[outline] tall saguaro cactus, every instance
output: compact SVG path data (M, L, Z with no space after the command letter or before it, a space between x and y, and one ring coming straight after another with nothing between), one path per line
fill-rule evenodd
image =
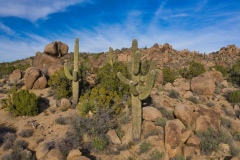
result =
M132 130L133 136L133 140L139 140L141 136L142 116L142 100L144 100L149 96L154 83L156 71L155 72L155 67L156 65L155 60L152 61L150 67L150 71L145 75L141 75L140 71L141 69L141 54L138 50L138 43L136 39L135 38L132 42L132 53L131 60L128 64L128 70L131 75L131 80L124 77L119 71L117 74L118 78L124 83L128 85L129 85L131 93L132 109L132 124L133 128Z
M79 46L79 39L77 38L75 39L74 52L74 68L72 72L72 75L70 72L68 68L66 63L64 63L64 70L65 74L68 79L72 80L72 89L73 99L73 103L76 105L78 103L79 97L79 79L80 81L79 74L79 67L78 62Z
M116 57L113 53L113 50L110 46L109 51L109 52L107 56L107 62L112 66L114 65L112 64L116 61Z

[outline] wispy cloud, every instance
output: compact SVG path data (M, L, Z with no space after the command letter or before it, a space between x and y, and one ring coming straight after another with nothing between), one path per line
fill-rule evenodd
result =
M47 18L48 15L57 12L61 12L65 11L67 7L78 4L89 2L89 0L49 0L34 0L36 1L28 0L0 0L0 4L1 8L0 13L0 17L7 17L12 16L21 18L26 19L31 21L35 21L41 18Z
M1 30L9 35L14 35L15 33L11 28L0 22L0 30Z

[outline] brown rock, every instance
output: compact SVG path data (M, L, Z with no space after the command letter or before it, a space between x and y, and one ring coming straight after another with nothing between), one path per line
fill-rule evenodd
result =
M73 149L75 150L71 150L68 155L67 158L67 160L74 160L82 156L82 154L79 149Z
M195 135L192 135L187 141L187 145L190 146L198 146L199 145L201 141L200 138Z
M238 119L234 120L231 120L231 131L234 133L239 133L240 131L240 120Z
M47 155L49 151L49 150L46 146L46 142L44 141L42 142L40 142L35 151L36 153L36 158L38 159L42 159L47 156Z
M190 91L188 91L183 94L183 98L187 99L193 96L193 93Z
M50 160L63 160L64 158L64 157L60 150L56 148L55 148L51 150L50 150L46 157L45 158L45 159Z
M203 115L199 116L196 120L196 129L195 130L199 132L202 132L207 131L210 126L210 121L209 123L210 117L207 115Z
M58 41L57 44L58 53L58 57L64 56L64 55L68 54L68 52L69 48L67 44L60 41Z
M30 88L31 90L35 82L41 75L41 74L40 70L34 67L29 67L31 68L27 68L24 75L24 81L26 88L27 89L29 90Z
M48 70L47 72L49 76L55 75L54 74L54 73L62 69L64 67L62 65L56 64L58 65L51 66Z
M179 78L175 80L174 80L173 84L175 88L175 90L176 90L182 95L188 91L190 90L190 82L189 82L184 78Z
M22 72L18 69L17 69L13 71L9 78L10 83L15 83L22 78Z
M70 108L71 107L71 103L69 99L64 98L62 99L61 100L61 106L59 107L64 108Z
M44 53L37 52L36 55L33 60L33 66L42 70L47 70L47 72L50 67L55 66L56 69L55 70L63 67L62 63L63 65L63 63L60 59L50 56ZM51 71L50 72L51 74Z
M191 108L187 105L181 104L177 104L179 105L176 105L174 112L175 116L180 120L181 120L182 123L186 125L186 126L191 124L192 120L191 122L192 118L192 114L193 112Z
M218 71L211 71L210 73L213 78L215 82L222 82L224 79L222 73Z
M45 53L52 56L57 56L58 51L57 50L57 44L58 46L57 41L55 41L51 43L46 45L44 49L44 53Z
M169 159L170 158L174 157L181 152L181 132L184 126L183 123L182 125L178 125L182 123L180 122L180 121L176 119L177 120L173 120L167 121L165 128L165 147L169 155Z
M192 134L192 130L188 130L184 132L181 134L181 142L183 142L183 143L187 141L187 140L190 136Z
M38 78L35 82L32 88L33 89L42 89L46 88L48 84L47 81L47 80L45 76L41 76L43 77Z
M110 129L109 131L108 129L107 135L110 141L114 144L121 144L121 141L118 136L115 130Z
M143 119L145 120L152 121L156 121L162 118L162 116L161 112L157 109L153 107L144 107L143 110Z
M183 155L185 158L190 157L192 157L195 153L195 147L189 146L184 145L183 148Z
M162 87L163 83L163 72L160 70L156 69L156 73L155 84L154 83L155 87Z
M143 132L146 136L148 134L152 131L156 129L156 128L155 124L151 121L144 120L143 123Z
M212 95L214 93L215 89L215 85L214 81L209 72L206 72L198 76L193 78L191 81L191 88L192 92L197 94L200 95Z

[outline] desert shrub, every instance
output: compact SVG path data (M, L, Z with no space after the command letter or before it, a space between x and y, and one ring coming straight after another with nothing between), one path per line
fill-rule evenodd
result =
M94 87L91 91L84 93L85 94L81 96L79 100L81 103L78 104L77 108L79 112L79 113L84 115L88 113L88 111L93 111L94 113L96 109L99 108L113 108L115 111L115 113L119 114L122 110L124 108L120 107L120 102L121 100L119 96L116 91L109 91L104 88L100 87Z
M124 130L122 130L119 126L116 130L116 132L119 138L121 139L125 134Z
M155 150L151 152L150 155L150 160L162 160L164 156L164 153L162 152L160 152L156 150Z
M240 141L240 132L237 133L233 135L234 139L234 140L239 141Z
M230 93L228 97L228 101L231 103L239 103L240 101L240 92L238 91L234 91Z
M182 77L188 79L192 79L192 78L197 76L205 72L206 71L204 65L200 64L202 63L195 62L191 62L189 65L189 68L187 68L189 69L185 68L179 70L180 75L182 75Z
M111 109L103 108L99 108L98 110L97 108L96 114L94 114L92 118L81 117L77 116L72 117L71 121L71 125L73 129L77 134L80 137L82 137L84 133L86 133L91 136L95 137L97 136L104 137L104 136L107 132L110 129L114 129L112 128L116 127L117 123L116 117L113 110Z
M231 142L232 137L225 133L224 131L220 130L215 130L211 128L210 127L207 131L203 132L196 132L196 134L201 140L200 144L200 148L203 153L208 155L209 154L214 151L217 151L219 147L219 143L227 143Z
M13 116L30 116L37 115L38 113L38 97L33 93L31 93L27 90L22 90L22 89L17 92L13 93L12 100L13 105L9 107L9 111L15 115Z
M19 147L25 149L28 147L28 143L26 141L22 140L16 140L13 145L15 146L13 147Z
M5 151L13 147L13 144L16 138L16 135L13 133L8 132L8 133L5 134L3 138L4 138L3 150L5 150Z
M167 118L164 117L154 122L154 124L158 126L165 127L167 119Z
M176 74L172 69L168 68L163 68L162 72L163 70L163 75L164 79L163 84L169 83L173 83L173 82L176 78Z
M139 149L139 154L145 153L149 151L152 147L152 145L148 142L144 141L144 142L140 144Z
M28 138L32 136L34 132L32 129L25 129L21 131L17 134L20 136L24 138Z
M185 160L185 158L183 156L179 155L175 157L174 156L174 160Z
M199 103L198 102L197 98L193 96L192 96L187 99L195 104Z
M145 133L144 137L145 139L151 136L157 135L161 132L160 131L159 129L152 129L154 130L150 130Z
M230 68L230 73L228 81L232 82L239 85L240 83L240 60L238 60L238 62L232 66L231 70Z
M72 93L71 84L71 80L70 80L66 77L63 69L60 70L54 73L54 75L50 76L50 78L48 82L48 84L51 88L53 91L53 95L54 93L55 98L59 99L64 98L68 98L70 97Z
M221 126L222 124L225 128L230 129L231 127L231 121L228 119L221 117Z
M82 102L80 102L77 106L77 108L79 115L84 116L85 116L91 111L93 113L95 113L97 105L98 104L94 101L90 101L86 100Z
M168 120L174 120L175 119L174 116L173 111L170 111L163 107L159 106L157 107L156 107L161 113L163 118L166 118Z
M20 147L13 147L13 150L9 153L6 154L1 157L0 156L1 160L36 160L36 157L34 153L33 155L33 152L26 150Z
M99 136L95 138L92 142L92 146L95 150L99 151L100 150L104 150L107 146L108 143L106 139L102 137L99 137Z
M218 71L222 73L224 77L226 77L228 73L226 68L222 65L216 65L211 68L213 68L217 71Z
M128 75L127 67L124 63L120 62L115 62L112 67L110 64L107 64L102 67L98 69L97 80L99 86L101 86L101 88L105 88L106 91L115 92L121 97L122 97L125 95L129 95L129 86L121 82L119 78L117 77L117 73L120 72L127 78L129 78L129 73Z
M215 103L210 101L206 103L206 106L210 107L214 107L215 105Z
M59 117L55 119L55 122L56 124L65 125L67 124L68 118L66 117Z
M176 90L172 89L169 91L169 97L177 99L181 96L180 95Z

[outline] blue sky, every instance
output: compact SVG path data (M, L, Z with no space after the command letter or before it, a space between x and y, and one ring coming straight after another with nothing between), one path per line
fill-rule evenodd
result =
M172 45L174 49L180 50L187 49L191 51L195 50L201 53L207 53L219 50L220 48L230 44L234 44L240 47L240 0L175 0L97 0L6 0L0 0L0 62L8 62L29 57L34 56L37 51L43 52L44 46L52 41L59 40L69 45L69 51L73 51L74 38L78 37L80 41L80 52L106 52L110 46L114 49L120 49L123 47L130 47L133 38L138 38L139 47L150 47L156 43L161 44L168 43Z

